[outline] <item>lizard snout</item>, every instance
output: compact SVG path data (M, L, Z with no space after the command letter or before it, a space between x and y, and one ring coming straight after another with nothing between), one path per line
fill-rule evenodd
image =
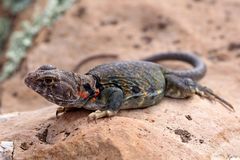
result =
M28 73L24 80L24 83L27 85L30 83L33 78L33 73Z
M31 87L33 82L36 80L36 76L37 76L35 72L31 72L29 73L28 73L24 80L24 83L29 87Z

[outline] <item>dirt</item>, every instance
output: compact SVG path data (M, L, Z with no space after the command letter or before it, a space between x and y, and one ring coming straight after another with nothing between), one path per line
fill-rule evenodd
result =
M192 136L187 130L178 129L174 130L174 132L175 134L180 136L181 140L183 143L187 143L192 140Z
M185 116L190 122L192 119L193 118L189 115L185 115Z
M37 138L38 136L38 138L41 142L48 143L47 141L48 129L49 125L47 128L43 129L43 131L39 131L36 135Z
M230 51L240 50L240 41L239 43L235 43L233 42L229 44L228 49Z

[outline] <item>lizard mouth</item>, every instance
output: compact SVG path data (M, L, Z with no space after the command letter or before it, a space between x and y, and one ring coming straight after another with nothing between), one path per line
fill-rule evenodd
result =
M49 95L43 98L45 98L49 101L58 105L63 106L68 106L74 104L74 102L77 100L73 99L66 100L61 97L57 96L54 96L50 94L47 94Z

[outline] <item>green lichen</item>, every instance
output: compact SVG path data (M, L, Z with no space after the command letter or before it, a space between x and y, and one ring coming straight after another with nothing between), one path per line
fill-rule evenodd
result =
M12 14L16 14L24 9L31 4L32 0L2 0L3 7L7 10L9 10Z
M73 4L75 0L49 0L43 12L39 15L34 18L32 22L30 22L26 21L22 23L23 28L22 31L15 31L11 37L8 51L6 52L6 56L8 60L3 66L3 70L0 76L0 82L4 80L10 76L16 69L19 65L21 61L24 57L26 53L27 48L31 46L34 36L43 28L47 26L50 26L57 18Z
M0 55L2 52L2 48L4 43L8 36L10 32L10 26L11 22L8 18L2 17L0 17Z

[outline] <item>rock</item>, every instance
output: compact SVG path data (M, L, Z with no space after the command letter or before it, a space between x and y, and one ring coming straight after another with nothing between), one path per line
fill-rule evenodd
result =
M197 108L192 112L186 109L193 120L186 119L185 115L178 111L181 109L172 110L173 103L167 100L156 106L144 109L122 111L115 117L97 120L97 123L93 122L87 123L87 115L91 112L82 109L62 115L57 119L55 116L56 105L35 111L25 112L13 113L0 116L0 141L12 141L14 144L14 159L137 159L141 160L154 159L205 159L223 157L240 157L240 140L240 127L237 122L239 122L239 118L233 113L225 111L222 115L218 111L204 110L201 112ZM189 137L187 141L182 141L182 135L177 131L184 131ZM191 104L190 99L182 102Z
M8 160L12 158L13 154L13 142L11 141L1 141L0 146L0 159Z
M227 50L226 44L237 43L236 36L240 32L239 17L235 13L240 9L233 5L237 0L230 2L226 0L218 1L214 6L208 1L194 2L170 0L166 3L165 1L143 0L128 0L114 1L114 6L111 0L94 1L82 0L75 3L73 7L51 27L42 31L36 39L36 45L32 46L26 58L26 67L20 67L20 71L3 83L2 108L3 113L38 109L34 111L5 114L0 116L0 142L13 142L14 147L13 158L18 159L122 159L136 159L140 160L157 159L202 159L212 159L216 160L223 159L240 159L240 121L239 106L240 102L239 95L240 83L239 60L232 52L237 53L238 49ZM185 51L196 51L201 56L208 66L208 71L206 76L200 83L209 87L234 105L236 112L230 112L217 103L211 103L196 96L190 99L182 100L169 99L165 98L159 105L144 109L121 111L116 117L97 120L97 123L87 123L87 116L91 111L81 110L65 114L56 119L55 114L56 106L47 107L49 103L40 96L32 91L23 84L23 79L27 72L34 70L43 64L52 64L66 70L71 70L84 58L101 53L117 53L122 60L131 60L145 58L157 52L178 50ZM84 73L89 69L101 63L106 63L106 59L94 61L80 69L79 73ZM172 66L179 69L183 64L177 64ZM210 59L213 55L207 52L214 51L214 59ZM222 55L226 56L223 61L218 57ZM40 109L43 105L48 108ZM220 25L221 29L214 29ZM101 26L101 22L106 23ZM224 39L220 38L224 35Z

